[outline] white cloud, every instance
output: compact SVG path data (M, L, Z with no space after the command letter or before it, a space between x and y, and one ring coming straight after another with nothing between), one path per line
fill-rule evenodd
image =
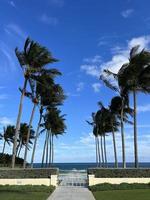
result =
M50 17L45 14L44 14L40 17L40 21L44 23L44 24L51 25L57 25L58 23L58 19L55 17Z
M84 70L86 74L89 75L94 76L92 77L97 77L98 78L100 74L100 66L99 66L92 64L83 64L82 66L81 64L81 69L83 72Z
M0 124L1 126L5 126L10 124L14 124L13 120L7 117L0 117Z
M83 82L79 82L77 85L77 89L76 90L77 92L81 92L84 88L84 83Z
M109 60L105 62L94 63L92 62L86 63L81 65L80 69L85 72L85 73L94 77L99 78L100 74L101 73L102 73L104 69L108 69L113 72L116 73L118 72L122 65L128 62L129 55L130 49L136 45L140 45L140 49L147 48L149 48L150 44L150 35L146 35L148 36L143 36L130 39L132 40L127 41L127 45L123 47L124 46L115 46L112 48L111 49L112 58ZM89 60L87 58L86 60L91 61L91 57ZM85 59L83 60L85 61Z
M9 72L11 68L12 71L16 70L15 62L14 59L15 61L14 55L14 51L11 50L9 46L2 41L0 41L0 48L1 56L0 65L4 66L2 67L4 68L0 68L0 72L8 72L9 69Z
M98 64L102 62L101 56L97 55L92 58L87 58L83 59L83 61L89 63L94 63L92 64L98 63Z
M65 94L67 97L79 97L80 96L79 92L78 94L75 94L68 92Z
M127 18L131 16L133 14L134 10L132 9L128 9L121 12L122 17Z
M150 110L150 104L148 104L146 105L139 106L138 105L137 110L139 113L144 112L149 112Z
M21 27L16 24L12 23L10 24L9 24L4 28L6 29L4 29L6 33L14 35L15 34L17 36L22 37L20 38L24 39L28 36L27 35L21 28Z
M99 83L94 83L93 85L92 83L92 88L93 88L95 93L99 92L101 87L101 84Z
M15 1L9 1L9 3L12 7L16 8L16 6L14 2Z

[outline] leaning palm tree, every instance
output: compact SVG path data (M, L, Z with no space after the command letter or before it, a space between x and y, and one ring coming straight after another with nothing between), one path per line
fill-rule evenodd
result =
M24 78L24 82L21 96L20 100L18 116L17 115L16 130L14 140L12 156L12 168L16 167L15 166L16 149L17 145L18 132L20 127L20 123L22 112L23 102L26 90L27 84L29 80L31 75L39 73L41 69L45 67L46 64L52 63L57 61L56 59L52 57L51 53L44 47L37 43L27 38L25 42L24 49L23 51L19 51L17 48L15 49L16 55L17 57L23 72Z
M53 151L54 153L53 146L53 141L52 141L54 133L55 134L63 134L66 128L66 125L64 123L64 116L66 115L61 115L60 116L61 112L58 108L54 107L49 107L48 106L47 111L44 117L44 123L40 125L44 128L43 129L41 132L45 132L46 130L47 134L45 140L44 146L42 159L42 163L44 163L44 156L46 151L46 164L47 166L48 164L48 150L47 150L49 147L49 166L50 166L52 162L52 158L54 158ZM49 146L48 144L49 141ZM46 150L45 149L46 147Z
M93 127L93 133L95 140L95 144L96 152L95 150L96 156L96 166L99 167L97 166L101 167L101 163L100 148L99 139L98 130L96 125L95 116L97 114L93 113L92 112L91 118L92 116L92 122L91 122L87 120L86 121L87 123Z
M29 151L31 147L31 146L33 143L34 138L35 138L34 136L35 132L33 128L31 126L30 130L30 134L29 141L27 141L28 135L29 125L26 123L21 123L20 125L19 136L17 150L18 148L18 153L17 155L19 158L20 154L20 153L23 147L25 147L26 150L26 147Z
M4 154L5 150L6 143L7 144L10 146L11 143L13 143L13 139L15 132L15 127L12 125L8 125L8 126L3 128L3 133L1 133L1 137L4 141L2 153Z
M130 92L134 93L133 94L134 112L134 146L135 162L135 166L137 169L138 165L138 154L137 135L137 103L136 96L137 92L149 92L149 89L142 87L144 86L140 84L140 74L145 70L146 66L148 66L150 62L150 52L145 50L140 51L140 45L133 47L130 52L130 54L129 63L125 66L120 69L118 73L118 78L119 76L118 82L122 87L122 93L126 95L127 94Z
M119 100L119 104L120 110L119 108L120 116L121 132L122 148L122 160L123 168L126 168L126 164L125 151L125 142L124 125L123 117L124 115L124 107L128 105L128 97L127 95L123 95L121 91L122 91L120 87L118 87L110 82L108 76L113 76L116 82L118 82L118 74L116 74L108 70L104 70L104 72L106 75L106 77L103 75L100 76L100 78L104 83L107 87L116 92L118 92L121 97L121 105Z
M57 70L51 69L52 70L42 72L42 74L38 77L36 77L37 84L36 89L36 95L38 96L40 107L40 116L36 133L32 155L31 162L31 167L33 167L33 164L35 152L37 141L39 134L40 126L43 116L43 110L48 106L57 106L62 104L66 97L62 88L59 84L55 84L54 80L54 77L62 74Z

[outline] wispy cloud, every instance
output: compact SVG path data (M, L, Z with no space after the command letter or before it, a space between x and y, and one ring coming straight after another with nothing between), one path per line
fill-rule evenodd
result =
M59 7L63 7L64 5L64 0L49 0L49 2L48 0L49 4Z
M45 24L50 25L54 25L54 26L58 24L59 21L58 20L56 17L51 17L46 14L44 14L40 17L40 21L44 23Z
M9 72L11 68L12 71L16 70L14 58L14 54L10 47L2 41L0 41L0 47L1 57L0 64L4 67L0 69L1 72L7 72L9 69Z
M12 7L16 8L16 3L15 5L14 1L9 1L9 3Z
M79 92L81 92L84 88L84 84L85 86L84 82L79 82L77 85L76 91Z
M121 12L122 17L127 18L131 16L133 14L134 10L135 9L128 9Z
M92 64L97 63L101 63L102 61L102 60L101 56L97 55L91 58L87 58L83 59L84 62L89 63L94 63Z
M104 69L108 69L113 72L116 73L118 72L121 67L124 63L128 62L128 60L130 49L136 45L140 45L140 49L147 48L149 48L150 44L150 35L146 35L148 36L143 36L130 39L132 40L127 41L127 45L125 46L115 46L112 48L111 49L110 54L112 54L112 58L109 60L105 62L102 61L102 59L101 57L101 62L98 63L88 62L81 65L80 69L86 73L88 75L90 75L99 79L100 73L102 73ZM89 61L91 60L86 59ZM85 59L84 60L85 62Z
M0 117L0 126L5 126L10 124L14 124L14 121L11 119L7 117Z
M80 69L83 71L85 71L85 73L94 77L97 77L98 79L100 72L100 65L102 61L101 58L101 56L97 55L91 58L87 58L83 59L84 64L82 65L81 65Z
M142 105L137 107L137 110L139 113L144 112L150 112L150 104L146 104L148 105Z
M99 83L94 83L92 84L92 88L93 88L95 93L96 93L100 92L101 84Z
M18 36L23 39L25 39L27 36L27 34L23 31L19 25L12 23L10 24L9 24L5 27L4 31L8 34L9 34L13 35Z

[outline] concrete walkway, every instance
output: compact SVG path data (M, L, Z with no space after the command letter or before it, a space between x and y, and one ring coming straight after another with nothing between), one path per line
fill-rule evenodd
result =
M65 187L59 186L52 194L47 200L95 200L94 196L93 195L87 188L77 187Z

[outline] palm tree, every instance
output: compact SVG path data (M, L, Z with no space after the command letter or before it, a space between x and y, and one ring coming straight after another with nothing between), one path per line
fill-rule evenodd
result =
M126 70L128 66L128 64L124 64L121 68L121 70L119 70L118 74L116 74L108 70L104 70L104 73L108 76L113 76L116 81L117 81L118 85L118 88L117 86L112 84L104 75L101 75L100 78L108 88L109 88L116 92L116 91L118 92L120 96L116 97L113 99L112 100L112 104L114 104L113 108L113 112L117 113L120 117L121 132L122 146L122 158L123 168L126 168L125 148L125 142L124 125L124 121L128 120L126 118L125 120L126 112L130 111L127 113L132 115L132 109L129 108L129 103L128 94L124 88L126 84L126 79L127 75L128 74L124 75Z
M13 139L15 132L15 127L13 125L9 125L5 128L4 126L3 130L3 134L1 134L1 139L2 137L4 141L2 153L4 154L5 150L6 143L7 144L10 146L11 143L13 143Z
M41 132L47 131L47 135L45 141L43 153L42 160L43 163L44 161L45 148L47 148L48 150L48 142L50 143L49 145L49 166L50 166L52 162L52 158L54 158L53 151L54 153L53 147L53 143L52 141L53 135L63 134L66 128L66 125L64 123L64 116L66 115L61 115L61 111L58 108L54 107L49 107L48 106L47 111L44 117L44 123L42 124L43 128L43 129ZM47 155L48 157L48 152L47 150L46 157L46 165L48 161Z
M18 148L18 158L20 155L20 153L23 147L27 148L28 150L32 147L30 146L34 143L31 141L33 141L35 137L34 136L35 132L33 128L31 126L30 130L30 134L29 141L27 141L28 135L29 125L26 123L21 123L20 125L19 136L17 150Z
M21 97L20 99L19 110L16 125L16 130L14 140L12 156L12 168L16 167L15 166L16 149L17 145L18 131L19 131L21 116L22 112L23 100L24 98L27 85L27 83L29 80L31 75L33 74L37 74L43 68L48 64L51 63L58 61L56 59L52 57L51 53L44 47L33 41L31 41L28 37L25 42L24 49L23 51L19 51L17 48L15 49L16 55L18 59L20 64L23 71L24 77L24 82Z
M99 167L97 166L101 167L101 162L100 149L99 138L98 131L98 127L96 126L95 115L97 115L93 112L91 116L92 120L92 122L89 122L87 119L86 122L93 127L93 134L95 138L95 144L96 152L95 150L96 154L96 166Z
M133 92L134 113L134 145L135 163L135 167L138 168L138 154L137 135L137 103L136 96L137 92L149 92L149 88L148 87L148 91L146 87L144 88L142 84L140 84L140 74L145 70L146 66L148 66L150 62L150 52L145 50L140 51L139 49L140 45L133 47L130 52L130 54L129 63L128 63L119 70L118 75L118 82L122 89L122 93L124 94L128 94L129 92Z
M33 164L35 152L36 147L37 139L39 135L39 131L41 122L42 121L43 113L44 108L51 105L52 106L57 106L62 104L66 97L62 88L59 84L55 84L54 79L57 76L62 74L57 70L56 69L52 69L47 71L48 70L43 71L41 75L37 77L34 77L34 80L35 78L37 82L36 89L36 94L38 97L40 104L40 116L36 133L36 136L34 144L32 156L31 161L31 167L33 167Z

